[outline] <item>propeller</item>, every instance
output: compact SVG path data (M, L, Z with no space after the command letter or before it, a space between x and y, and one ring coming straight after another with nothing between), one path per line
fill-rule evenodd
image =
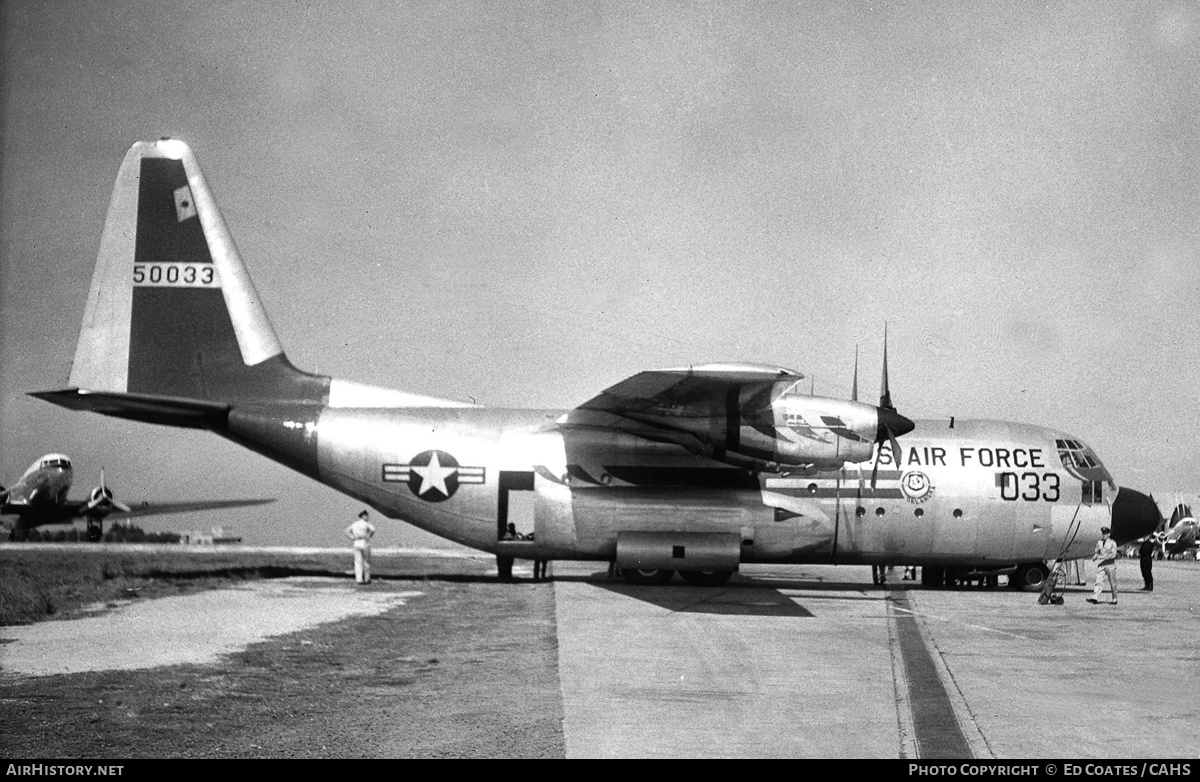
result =
M100 484L92 490L88 506L88 510L94 510L100 507L115 508L126 513L130 512L130 507L116 500L114 494L106 485L104 471L102 466L101 471Z
M914 430L915 425L911 420L898 413L891 399L888 376L887 326L885 322L885 329L880 399L878 407L878 423L876 435L876 458L872 469L871 488L875 490L880 455L884 442L890 445L893 461L897 462L901 451L896 438ZM855 383L855 395L857 392L857 360L856 360Z

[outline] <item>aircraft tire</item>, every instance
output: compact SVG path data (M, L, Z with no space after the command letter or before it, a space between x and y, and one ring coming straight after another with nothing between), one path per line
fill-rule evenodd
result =
M700 586L719 586L727 582L733 574L729 571L681 571L678 572L685 582L691 585Z
M924 566L921 571L921 581L923 586L931 588L940 588L944 586L946 582L946 569L942 567Z
M668 583L674 575L674 571L670 570L642 570L626 568L621 571L622 576L631 584L640 585L662 585Z
M1010 578L1010 586L1014 589L1026 592L1040 592L1049 576L1049 571L1045 564L1040 562L1020 564Z

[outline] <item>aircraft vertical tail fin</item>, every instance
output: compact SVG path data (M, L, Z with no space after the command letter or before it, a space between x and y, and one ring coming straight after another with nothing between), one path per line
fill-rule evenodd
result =
M191 149L183 141L163 139L133 144L123 160L114 187L69 382L72 387L109 400L124 399L194 400L196 410L252 401L319 403L328 398L329 378L303 373L289 363ZM63 398L64 391L37 395L71 407L86 406ZM86 407L121 416L120 410L99 408L99 397ZM143 414L127 416L158 420Z

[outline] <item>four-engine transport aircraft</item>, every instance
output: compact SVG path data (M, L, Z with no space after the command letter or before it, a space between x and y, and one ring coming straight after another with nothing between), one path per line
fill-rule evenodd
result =
M1009 569L1011 582L1036 590L1046 576L1046 559L1088 557L1105 525L1120 544L1151 533L1159 523L1158 509L1147 495L1116 485L1094 452L1074 436L1054 429L989 420L909 420L893 409L887 387L886 348L880 405L804 394L800 374L774 366L714 364L641 372L568 411L494 409L306 373L288 362L191 149L178 139L134 143L119 169L67 389L33 394L61 406L153 423L210 430L414 525L499 557L610 561L635 583L662 583L678 571L689 583L721 583L743 563L821 563L922 565L925 583L938 584L961 569ZM507 525L521 511L535 533L530 540L502 540Z
M1197 545L1197 521L1192 512L1190 505L1184 503L1181 497L1176 500L1175 507L1169 520L1164 520L1162 532L1160 534L1160 543L1163 555L1168 557L1184 555Z
M70 500L68 495L73 479L73 468L69 456L51 452L34 462L11 488L0 487L0 516L16 516L15 521L9 526L11 539L19 539L29 530L43 525L72 523L78 519L85 519L89 540L98 541L103 537L103 520L115 511L127 518L263 504L275 501L271 499L247 500L212 500L169 502L143 502L131 507L115 499L114 493L105 485L104 472L101 468L100 482L90 493L87 500Z

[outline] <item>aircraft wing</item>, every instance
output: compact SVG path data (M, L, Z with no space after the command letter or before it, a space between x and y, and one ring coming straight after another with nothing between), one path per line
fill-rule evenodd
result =
M87 501L69 501L61 503L41 504L32 504L24 502L5 502L0 505L0 516L15 516L33 521L37 524L52 523L66 523L83 516L89 504Z
M145 501L131 506L128 513L113 513L123 519L190 512L262 505L275 502L275 498L255 499L207 500L196 501L154 502Z
M747 425L760 430L768 430L772 399L780 393L779 385L792 386L804 376L784 369L749 365L707 365L696 367L644 371L613 385L560 418L558 424L617 430L660 442L675 442L696 453L710 456L714 441L727 441L727 427Z
M94 514L98 517L115 516L122 518L132 518L268 504L274 502L275 498L260 499L206 500L199 501L157 502L144 501L131 507L114 502L114 508ZM68 501L48 506L37 506L21 503L3 503L0 507L0 515L17 516L35 526L46 524L67 523L87 517L95 507L92 501Z
M611 422L611 417L623 418L630 421L660 425L671 419L691 420L758 413L770 408L772 393L781 381L787 381L790 387L804 376L781 368L759 367L752 365L706 365L697 367L644 371L610 387L566 415L562 423L593 425L600 422Z
M671 369L651 370L638 373L608 388L560 418L557 423L568 430L581 428L617 431L655 442L676 444L695 454L727 463L742 465L771 459L777 439L772 402L787 392L803 378L801 374L778 367L741 364L711 364Z
M557 419L559 427L615 430L657 442L674 443L697 455L745 468L776 470L782 465L835 469L848 462L862 462L871 458L874 445L912 430L914 424L893 411L853 400L837 400L814 396L799 388L803 375L780 367L751 364L707 364L680 368L644 371L616 384Z

